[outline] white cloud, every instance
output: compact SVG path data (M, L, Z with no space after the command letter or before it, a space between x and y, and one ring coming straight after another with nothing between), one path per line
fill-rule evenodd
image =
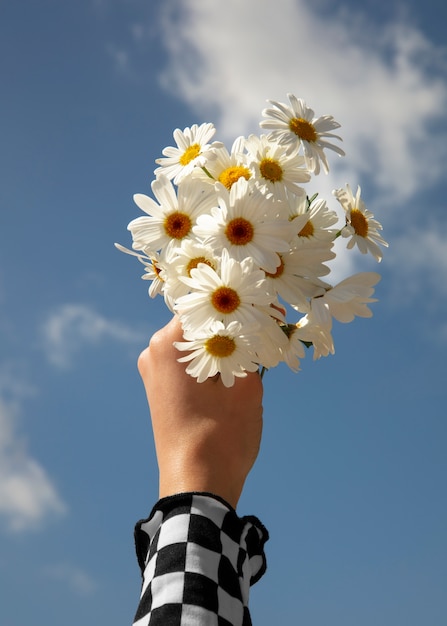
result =
M423 229L412 228L394 240L390 248L388 263L396 267L395 278L399 280L393 281L393 296L396 302L407 303L419 294L423 294L423 298L419 297L419 306L435 313L442 313L444 318L447 305L447 226L442 228L433 224L425 224Z
M43 569L43 575L55 581L65 583L75 595L85 596L89 596L97 590L97 583L90 575L78 567L67 563L62 563L48 566Z
M16 426L19 412L19 401L6 398L11 394L15 396L19 387L9 388L8 382L3 379L0 382L0 516L5 522L8 530L17 532L24 531L40 527L49 517L58 516L64 513L66 508L49 477L41 465L31 457L22 438L18 435Z
M187 104L197 116L192 122L213 121L219 130L216 138L230 143L237 135L260 131L258 124L267 98L286 101L287 91L303 97L318 115L331 113L342 125L340 130L347 155L343 160L330 153L331 173L314 178L308 187L310 196L316 191L335 208L331 190L348 182L354 187L359 183L367 190L366 203L380 221L386 221L384 236L391 244L378 271L393 270L392 283L401 286L408 283L404 298L425 297L428 307L444 307L444 287L438 288L439 280L447 285L440 227L425 226L423 237L420 232L413 247L415 226L420 222L420 198L430 193L435 184L444 185L444 166L447 155L447 49L434 45L414 24L408 8L384 24L370 8L366 13L360 4L354 9L351 3L328 3L324 0L277 0L274 5L268 0L226 0L225 6L215 0L165 0L160 9L160 31L167 54L165 66L160 69L160 83L176 97ZM353 272L358 261L339 246L339 254L330 280L334 282ZM144 27L133 33L133 46L140 42L149 25L142 20ZM445 213L440 205L430 215L445 224ZM166 144L170 142L172 129L166 129Z
M87 306L80 304L64 304L48 316L42 327L42 343L48 360L54 365L60 367L66 367L70 365L75 354L83 347L101 342L105 340L131 344L144 341L147 337L120 322L108 319Z
M34 391L31 386L23 382L21 378L8 369L7 364L3 364L0 370L0 520L9 531L20 532L39 527L53 517L57 517L65 513L66 507L49 475L43 467L28 451L25 439L18 431L18 427L23 399ZM86 346L106 340L130 344L147 340L146 334L136 332L119 322L107 319L86 306L77 304L62 306L49 316L41 328L43 343L48 359L59 368L68 366L76 352ZM71 582L85 591L89 585L81 576L71 571Z
M446 49L437 48L411 22L411 16L398 15L389 23L379 23L372 12L362 13L361 4L356 11L340 3L330 12L324 0L278 0L273 4L268 0L226 0L224 9L221 2L194 0L165 0L162 22L164 44L168 52L167 65L161 76L162 85L188 104L197 114L197 121L213 121L218 129L217 138L230 143L237 135L260 132L259 123L266 98L287 102L287 93L292 92L305 99L318 115L331 113L342 125L340 131L347 156L343 159L328 153L332 168L329 176L320 175L308 185L309 196L316 191L334 207L331 191L349 182L354 189L359 182L367 193L365 201L381 223L386 218L385 238L391 242L379 271L392 270L391 284L395 286L392 296L399 305L414 299L433 312L446 306L447 275L444 228L435 223L445 224L445 211L432 203L430 213L434 223L416 232L422 218L420 198L429 193L435 184L445 185L444 172L447 153L447 112ZM347 255L343 245L339 250L331 282L358 270L354 267L359 260Z
M106 48L108 54L111 58L117 71L124 73L130 72L130 61L129 52L125 49L117 46L113 44L109 44Z
M212 116L225 140L249 132L258 132L258 122L267 97L284 101L289 90L306 100L318 114L332 113L342 124L342 132L348 157L344 166L338 159L337 171L359 176L368 175L376 189L387 195L390 202L407 200L421 186L428 185L443 172L446 138L441 137L438 128L430 134L430 125L445 112L447 103L447 85L432 73L439 60L438 52L415 28L402 21L376 27L360 13L338 11L336 15L319 14L314 5L304 0L276 0L273 10L270 0L226 0L224 10L221 3L198 0L166 1L163 22L164 41L169 53L168 66L162 77L163 84L184 100L202 116Z

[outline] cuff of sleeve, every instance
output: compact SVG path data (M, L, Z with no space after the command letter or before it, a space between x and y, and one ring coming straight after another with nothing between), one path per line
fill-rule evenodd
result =
M264 546L269 537L268 531L259 519L253 515L239 517L233 507L223 499L215 494L202 492L188 492L165 497L158 501L153 508L148 518L138 521L135 527L135 544L138 563L143 574L151 555L151 547L155 537L159 538L161 526L170 519L180 515L194 515L197 520L203 519L207 520L206 531L202 528L200 533L194 536L194 525L190 525L190 531L187 540L216 550L218 543L220 551L230 559L241 577L252 585L258 581L266 571L266 561ZM171 539L175 542L175 536Z

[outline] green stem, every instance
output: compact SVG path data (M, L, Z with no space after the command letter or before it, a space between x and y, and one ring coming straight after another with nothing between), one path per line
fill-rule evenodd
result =
M201 166L203 167L201 168L207 176L213 180L215 180L214 178L205 166Z

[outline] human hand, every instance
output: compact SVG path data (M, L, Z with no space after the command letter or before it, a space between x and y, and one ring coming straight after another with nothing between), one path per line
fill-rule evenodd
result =
M246 478L258 455L262 430L262 382L258 373L249 373L243 378L236 378L234 386L226 388L218 376L199 383L185 372L185 365L177 361L181 353L172 344L183 339L181 324L175 316L166 326L154 334L148 346L141 354L138 361L138 368L146 390L152 421L159 471L159 493L160 497L188 491L210 492L223 498L235 508L243 488Z

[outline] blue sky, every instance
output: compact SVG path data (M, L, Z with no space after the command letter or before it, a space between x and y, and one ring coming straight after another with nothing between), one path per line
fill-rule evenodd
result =
M287 91L305 99L317 112L332 114L341 124L347 158L333 161L330 176L319 175L314 191L330 200L331 188L361 183L368 206L382 223L390 247L384 255L373 318L335 327L336 355L313 363L309 354L298 375L281 366L265 377L265 428L262 450L240 503L240 513L256 513L270 530L268 574L251 590L252 617L257 626L279 623L312 626L416 626L446 623L447 549L446 459L447 253L446 181L447 107L445 12L438 0L398 3L283 0L208 1L80 0L76 3L21 0L0 7L1 126L0 167L0 617L1 626L103 624L118 626L131 623L140 585L132 538L134 522L148 513L157 497L157 475L147 405L134 363L154 330L170 319L162 300L149 300L139 264L115 250L114 241L130 245L127 223L139 214L131 195L150 192L155 159L172 140L172 129L206 121L216 123L217 137L229 145L237 135L255 132L266 98L284 100ZM343 255L335 277L378 267L361 257Z

